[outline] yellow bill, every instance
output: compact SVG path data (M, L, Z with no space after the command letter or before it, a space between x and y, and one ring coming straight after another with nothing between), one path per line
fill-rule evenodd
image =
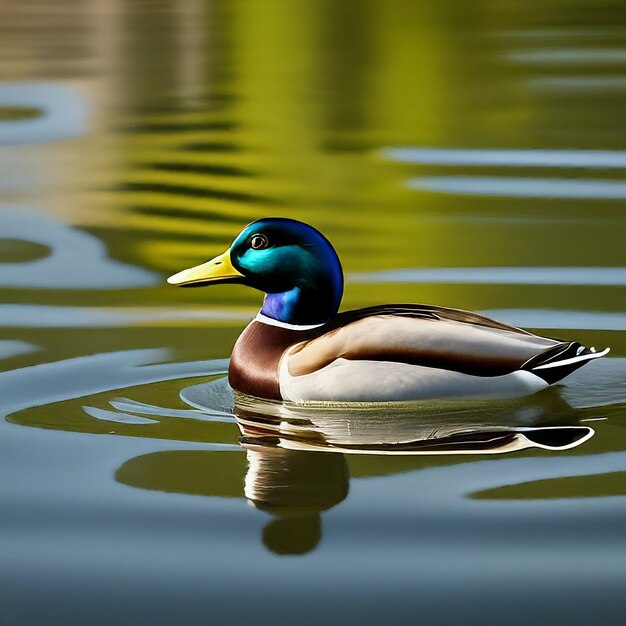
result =
M243 276L232 264L230 257L230 248L222 254L203 264L184 270L173 275L168 278L167 282L172 285L181 286L197 284L220 282L239 278Z

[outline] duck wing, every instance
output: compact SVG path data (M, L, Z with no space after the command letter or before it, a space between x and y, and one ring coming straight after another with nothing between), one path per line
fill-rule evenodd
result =
M340 359L355 361L377 361L405 363L483 377L501 376L521 370L531 371L549 384L565 376L588 360L605 354L586 349L579 343L538 336L526 331L471 312L438 306L402 304L378 306L342 313L325 328L324 334L296 345L289 353L287 365L290 376L301 376L315 372Z

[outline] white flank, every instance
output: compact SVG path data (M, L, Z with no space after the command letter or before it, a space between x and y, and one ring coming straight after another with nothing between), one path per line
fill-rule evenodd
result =
M521 370L503 376L475 376L448 370L394 362L338 359L318 371L300 376L292 376L288 370L288 353L281 361L279 376L280 391L284 400L295 402L319 401L354 402L372 402L405 401L444 398L472 399L487 398L514 398L534 393L547 387L547 383L533 373Z

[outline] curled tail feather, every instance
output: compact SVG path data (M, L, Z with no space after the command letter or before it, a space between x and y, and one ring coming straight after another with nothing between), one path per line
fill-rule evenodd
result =
M524 363L521 369L528 371L543 379L547 384L552 384L567 376L590 361L604 356L609 353L610 347L599 352L593 347L589 349L577 342L573 342L565 344L560 344L536 356Z

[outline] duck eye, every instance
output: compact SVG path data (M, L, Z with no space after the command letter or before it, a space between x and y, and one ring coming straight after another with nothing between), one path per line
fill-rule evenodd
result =
M251 248L256 250L261 249L268 248L269 242L266 236L262 234L256 234L251 237L250 244Z

